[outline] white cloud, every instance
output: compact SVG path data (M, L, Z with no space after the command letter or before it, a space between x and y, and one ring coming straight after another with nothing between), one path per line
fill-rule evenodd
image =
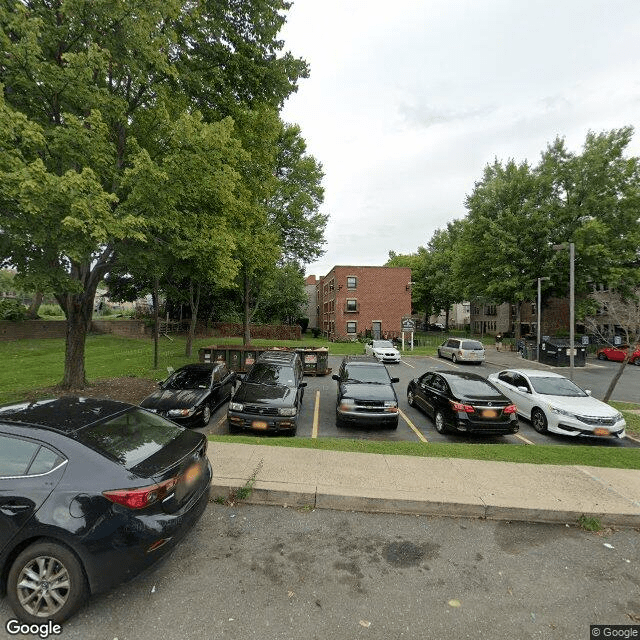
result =
M310 62L311 76L286 103L283 118L300 124L310 152L322 163L326 174L324 212L331 215L326 256L306 270L323 276L334 264L384 264L390 250L408 253L427 243L434 230L464 215L464 201L488 161L511 158L536 164L540 154L556 136L565 137L570 148L579 150L587 132L638 124L640 97L640 67L636 36L640 27L640 3L634 0L540 0L531 4L509 0L399 0L392 4L378 0L296 0L283 35L288 50ZM640 145L636 134L631 152L640 155Z

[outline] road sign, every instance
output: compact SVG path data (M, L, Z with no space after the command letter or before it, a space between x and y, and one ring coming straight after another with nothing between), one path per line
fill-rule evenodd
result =
M402 321L402 331L405 332L411 332L415 331L415 322L416 321L411 318L403 318Z

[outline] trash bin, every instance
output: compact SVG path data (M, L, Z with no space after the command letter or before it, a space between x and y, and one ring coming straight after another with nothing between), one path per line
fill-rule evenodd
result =
M306 375L325 375L331 372L331 370L328 366L328 348L324 347L296 347L295 351L299 353L303 363L304 373Z
M541 342L540 362L554 366L570 366L570 351L571 347L569 339L553 338ZM586 347L580 344L574 342L574 366L586 366Z

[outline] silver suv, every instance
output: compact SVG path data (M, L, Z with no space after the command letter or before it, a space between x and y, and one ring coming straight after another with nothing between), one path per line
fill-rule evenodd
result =
M450 358L454 363L459 362L470 362L480 364L485 361L485 350L483 344L476 340L460 338L448 338L438 348L438 356L443 357Z

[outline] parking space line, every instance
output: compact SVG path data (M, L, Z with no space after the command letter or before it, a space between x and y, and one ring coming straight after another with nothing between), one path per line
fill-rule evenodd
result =
M316 394L314 412L312 431L311 438L318 438L319 409L320 405L320 390L316 390Z
M519 434L515 433L514 436L519 439L526 443L526 444L535 445L535 443L529 440L523 436Z
M415 366L408 363L403 360L400 360L401 363L412 368L415 368Z
M408 425L415 433L421 442L428 443L428 441L411 421L404 413L403 411L399 409L399 414L405 421Z

